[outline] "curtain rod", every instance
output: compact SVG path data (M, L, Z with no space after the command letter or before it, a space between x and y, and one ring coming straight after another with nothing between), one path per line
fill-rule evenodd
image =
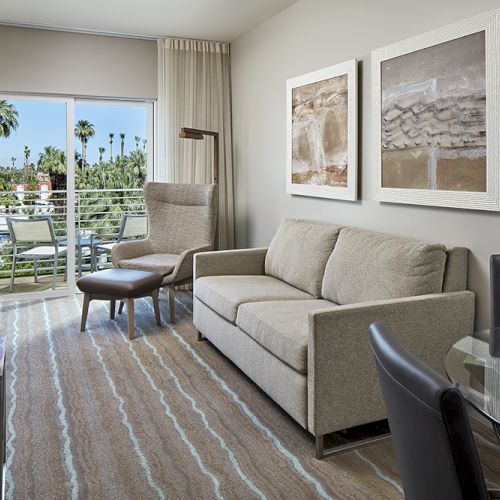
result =
M72 33L103 36L144 40L155 41L158 39L172 39L193 40L203 42L228 43L219 41L194 38L181 37L169 35L151 35L135 34L106 31L95 30L75 28L63 27L31 23L4 21L0 20L0 26L34 29Z

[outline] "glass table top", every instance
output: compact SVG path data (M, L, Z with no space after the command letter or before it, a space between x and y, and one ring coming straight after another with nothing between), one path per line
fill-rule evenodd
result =
M500 426L500 357L492 357L489 352L489 329L463 338L453 345L448 352L445 359L445 369L449 378L453 383L457 383L464 397L482 414L495 424Z

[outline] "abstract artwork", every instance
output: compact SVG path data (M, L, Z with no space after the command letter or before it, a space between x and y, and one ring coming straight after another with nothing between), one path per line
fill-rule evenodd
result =
M492 54L492 33L497 31L498 15L487 14L372 52L372 60L375 79L373 98L374 102L374 151L378 165L376 184L376 199L384 201L499 210L498 160L491 155L498 150L498 139L492 132L488 118L495 115L498 122L498 91L489 84L496 75L488 74L487 64ZM470 25L477 28L471 33Z
M354 60L288 80L288 150L287 193L354 200L356 195L356 62Z

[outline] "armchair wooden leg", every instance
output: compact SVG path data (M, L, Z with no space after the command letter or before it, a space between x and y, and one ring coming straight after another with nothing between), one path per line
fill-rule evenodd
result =
M134 312L134 299L128 298L126 300L127 309L128 331L128 335L130 340L133 340L135 337L135 333Z
M158 294L159 296L159 290L157 289L151 293L153 304L157 326L161 326L161 317L160 312Z
M172 324L176 323L175 322L175 291L174 284L168 286L168 290L169 312L169 322Z
M83 332L85 331L88 312L90 300L90 296L88 293L84 293L84 298L82 310L81 325L80 331Z
M115 313L116 301L114 300L110 300L110 319L113 320L115 319Z
M122 314L123 309L124 305L125 305L123 300L121 300L119 306L118 310L118 314Z

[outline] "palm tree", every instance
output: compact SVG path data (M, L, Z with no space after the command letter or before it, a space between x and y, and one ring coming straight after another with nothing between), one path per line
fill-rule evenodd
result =
M52 146L47 146L39 155L37 164L39 171L49 174L53 190L66 190L66 155L64 151Z
M24 148L24 165L25 169L27 167L29 163L29 159L31 152L27 145L25 145Z
M121 156L123 159L124 153L124 149L125 133L120 133L119 136L120 136L121 144Z
M90 137L94 136L95 132L94 126L89 121L85 120L79 120L76 124L74 132L76 137L81 141L82 145L82 175L85 172L87 144Z
M113 161L112 147L113 141L114 133L109 133L110 152L110 161Z
M30 167L29 160L31 152L29 148L25 144L24 149L24 180L27 184L28 183L31 177Z
M15 163L17 159L18 158L12 157L11 156L12 168L15 168Z
M147 150L146 149L147 140L145 139L142 140L143 147L143 151Z
M134 138L136 146L136 150L139 150L139 144L141 140L141 137L139 136L135 136Z
M101 164L103 159L103 153L105 152L105 148L101 146L101 147L98 148L99 152L99 164Z
M6 100L0 99L0 137L4 137L6 138L10 136L11 131L17 129L18 125L18 113L13 104L8 103Z

